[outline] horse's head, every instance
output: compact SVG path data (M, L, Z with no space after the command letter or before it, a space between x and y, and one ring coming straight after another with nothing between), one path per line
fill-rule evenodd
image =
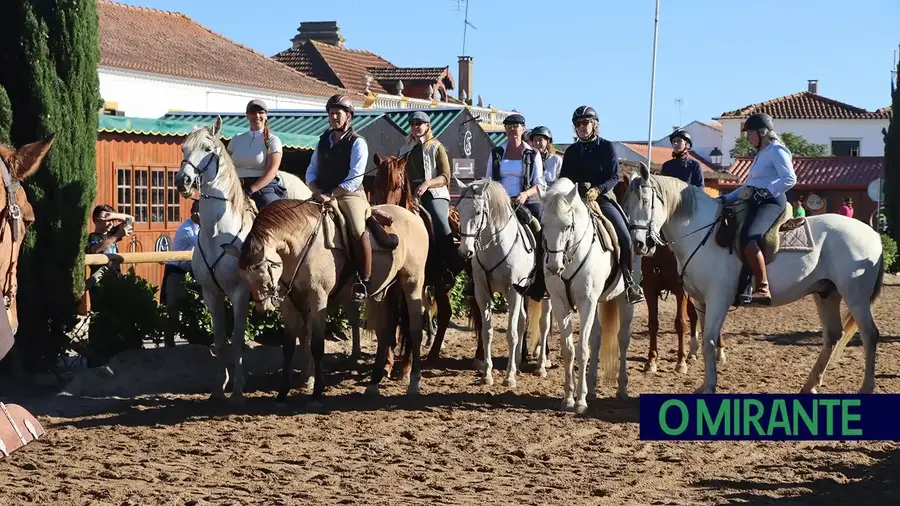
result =
M55 136L51 135L43 140L24 145L17 150L0 143L0 161L8 172L10 179L10 185L0 184L0 221L0 282L10 324L15 335L18 325L16 296L17 290L17 262L20 248L27 230L35 220L35 214L24 189L17 183L27 180L37 171L44 157L52 145ZM9 232L5 226L9 224ZM5 253L9 247L9 253Z
M576 214L584 215L582 219L587 219L586 210L579 196L577 186L567 178L559 178L543 197L543 209L541 218L547 269L551 274L558 275L564 270L567 262L567 252L579 239L575 234ZM591 230L589 222L587 231Z
M239 250L235 245L227 244L222 246L226 253L238 258L238 267L240 275L247 281L250 294L255 302L255 309L260 312L275 310L279 303L278 284L283 271L283 262L275 246L268 241L248 237Z
M382 157L376 152L372 158L377 168L374 182L373 203L382 204L402 205L404 194L408 197L410 190L406 169L408 157L398 157L394 156Z
M203 184L215 180L218 174L220 159L225 152L225 145L218 139L221 134L222 120L218 115L212 127L205 127L198 128L188 135L182 144L183 160L175 179L178 191L186 198L198 192Z
M493 222L506 223L508 219L512 217L512 210L509 203L509 199L500 185L488 179L484 179L470 183L466 185L456 178L457 184L463 189L456 205L459 218L459 227L461 239L459 249L459 254L466 259L471 259L475 254L478 248L478 238L482 232L488 229L500 230Z
M657 182L653 180L646 165L641 162L639 172L632 175L625 194L623 209L628 217L635 254L652 256L657 245L661 229L668 217L666 206L657 188Z

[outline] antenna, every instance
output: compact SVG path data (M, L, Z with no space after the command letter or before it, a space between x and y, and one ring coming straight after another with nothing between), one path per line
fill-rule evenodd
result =
M465 50L466 42L467 28L470 27L477 30L477 29L473 24L469 22L468 18L468 14L469 0L457 0L460 1L465 1L465 6L464 31L463 40L462 55L465 56L466 54Z
M679 127L683 126L682 119L682 108L683 100L681 97L677 97L674 101L677 109L678 115L678 125Z

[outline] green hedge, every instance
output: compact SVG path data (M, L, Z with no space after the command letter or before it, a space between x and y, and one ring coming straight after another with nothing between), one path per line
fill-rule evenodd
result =
M882 242L884 259L884 271L893 273L897 271L900 266L896 263L898 250L897 244L888 234L881 234L881 238Z

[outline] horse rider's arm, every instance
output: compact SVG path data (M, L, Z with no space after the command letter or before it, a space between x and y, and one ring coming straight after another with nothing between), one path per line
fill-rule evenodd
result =
M368 156L368 149L367 144L364 138L358 137L355 141L351 149L350 164L350 170L345 181L338 186L348 192L356 191L362 184L362 178L364 177Z
M424 182L425 188L438 188L449 185L451 173L449 158L443 145L440 145L437 150L435 160L437 166L438 172L437 176Z
M599 165L602 170L595 171L592 176L591 185L599 190L599 195L605 195L610 191L618 184L620 177L620 166L614 149L610 144L606 144L603 151L600 155Z
M318 186L316 184L316 180L318 173L318 147L316 147L311 156L311 160L306 171L305 176L306 183L307 185L313 193L319 192Z
M789 151L784 146L776 145L776 149L770 150L771 154L771 159L779 178L769 184L769 192L774 196L779 196L785 193L796 184L796 175L792 165L792 160Z
M251 193L260 190L270 183L274 179L278 173L283 156L283 150L282 143L276 135L270 133L270 140L265 159L266 163L264 174L255 181L250 187Z
M535 152L534 162L531 185L529 189L525 193L528 198L538 195L539 190L543 189L546 185L543 174L544 170L543 165L543 161L540 155Z
M695 185L702 189L704 188L705 184L703 173L703 169L698 161L694 160L694 173L692 179Z

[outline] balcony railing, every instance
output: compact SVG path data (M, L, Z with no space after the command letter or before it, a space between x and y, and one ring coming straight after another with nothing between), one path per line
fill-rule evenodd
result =
M405 108L416 109L422 109L434 107L444 107L448 108L459 107L467 107L473 116L480 119L480 123L486 127L492 126L497 127L502 127L502 123L505 118L513 112L505 111L489 108L474 106L466 106L452 102L442 102L402 96L396 95L376 94L372 94L363 107L369 109L401 109Z

